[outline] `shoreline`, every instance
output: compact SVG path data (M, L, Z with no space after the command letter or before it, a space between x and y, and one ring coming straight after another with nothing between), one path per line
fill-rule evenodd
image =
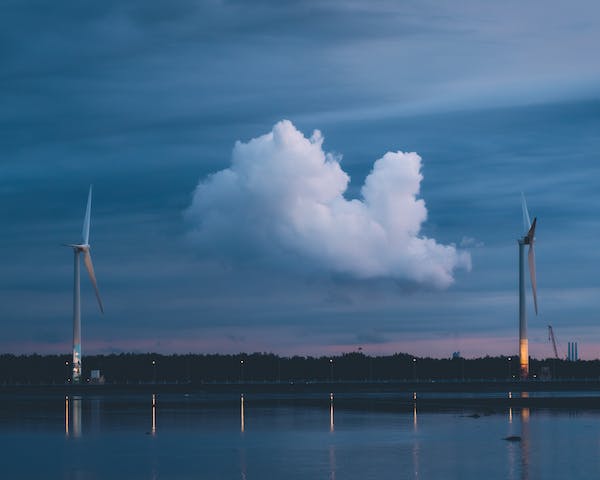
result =
M145 396L157 395L162 406L178 405L184 402L189 406L210 407L225 407L239 404L241 396L254 406L294 406L325 406L333 402L336 409L365 410L388 412L413 410L416 406L420 411L465 410L489 413L512 408L600 410L600 381L562 381L543 382L539 381L501 382L482 381L478 382L334 382L312 383L308 382L278 383L174 384L141 384L29 385L0 386L0 400L11 402L17 397L35 398L70 397L121 399L125 397L137 397L140 402Z

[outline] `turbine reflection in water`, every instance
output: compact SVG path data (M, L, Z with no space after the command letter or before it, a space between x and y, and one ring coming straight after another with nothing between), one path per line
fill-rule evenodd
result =
M65 395L65 434L68 438L69 434L69 397Z

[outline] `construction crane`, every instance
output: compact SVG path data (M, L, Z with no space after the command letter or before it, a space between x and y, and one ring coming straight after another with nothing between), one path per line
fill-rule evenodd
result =
M548 328L549 334L548 340L552 342L554 353L556 359L560 359L557 348L555 337L552 326L548 324Z

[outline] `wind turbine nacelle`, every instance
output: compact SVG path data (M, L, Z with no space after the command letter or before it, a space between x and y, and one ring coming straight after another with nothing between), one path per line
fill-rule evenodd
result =
M64 246L70 247L76 250L80 251L84 251L89 250L90 247L89 244L67 244Z

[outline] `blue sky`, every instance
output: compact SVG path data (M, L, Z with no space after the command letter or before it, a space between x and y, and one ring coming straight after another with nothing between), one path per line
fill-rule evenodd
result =
M96 272L107 313L100 316L87 278L82 281L84 354L126 351L193 352L264 351L319 354L362 349L369 354L405 351L420 355L447 356L458 349L467 357L517 351L517 237L522 234L520 192L525 191L532 216L538 216L537 251L540 316L529 315L531 354L539 358L551 355L545 326L552 324L564 355L567 341L579 341L580 357L600 356L598 256L595 244L599 235L600 65L596 60L600 34L594 22L600 12L595 2L455 2L451 3L370 1L242 2L181 0L172 2L74 2L70 5L7 1L0 8L0 225L0 320L3 332L0 352L69 352L71 336L72 253L60 244L79 240L88 185L94 183L91 241ZM231 166L233 145L267 134L284 118L308 138L316 128L323 133L323 151L335 154L350 179L345 199L361 199L360 190L375 161L389 151L417 152L422 159L420 198L426 202L427 218L418 234L470 253L472 269L453 269L454 283L445 289L392 275L366 278L328 268L308 269L302 256L275 265L253 250L246 259L246 230L208 247L192 238L196 226L187 216L198 183Z

